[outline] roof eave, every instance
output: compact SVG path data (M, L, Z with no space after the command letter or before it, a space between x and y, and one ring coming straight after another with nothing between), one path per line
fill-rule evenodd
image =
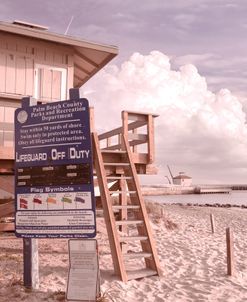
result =
M89 51L96 52L103 54L102 61L93 62L94 67L89 71L87 75L81 77L75 74L74 75L74 87L78 88L82 86L86 82L101 69L109 62L118 54L118 48L115 46L111 46L82 40L78 38L51 32L45 30L41 30L8 23L4 22L0 22L0 31L12 34L20 35L31 38L38 39L49 42L57 43L63 45L65 45L78 50L85 51L87 48Z
M92 42L91 42L77 38L48 31L42 31L37 29L27 28L17 25L11 24L4 22L0 22L0 31L3 31L15 34L31 37L48 41L55 42L62 44L93 49L110 53L117 55L118 53L118 49L116 46L100 44Z

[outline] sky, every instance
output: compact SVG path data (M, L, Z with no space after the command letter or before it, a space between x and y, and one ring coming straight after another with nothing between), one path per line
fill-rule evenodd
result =
M159 114L155 121L156 164L159 169L158 175L147 179L148 183L165 184L168 164L174 174L183 171L192 178L193 183L247 183L247 128L246 124L247 96L245 81L247 73L247 44L246 40L247 26L247 2L243 0L135 0L97 0L42 0L0 0L0 20L11 22L15 19L48 26L50 31L64 34L73 16L72 22L68 30L68 35L77 36L86 40L117 46L119 50L118 56L81 88L81 94L87 97L91 105L95 106L96 127L101 131L109 130L120 125L121 110L150 112Z

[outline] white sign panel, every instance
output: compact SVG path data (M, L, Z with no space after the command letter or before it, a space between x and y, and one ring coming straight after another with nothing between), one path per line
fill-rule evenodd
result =
M68 277L67 292L66 297L68 301L96 301L97 291L98 285L99 267L98 263L97 242L96 240L69 240L69 255L70 265Z

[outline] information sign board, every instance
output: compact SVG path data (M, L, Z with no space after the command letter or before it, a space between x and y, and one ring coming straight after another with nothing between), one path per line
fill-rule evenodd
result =
M84 99L55 102L41 105L18 108L15 113L15 147L16 217L15 221L16 227L16 236L30 238L92 238L96 236L95 210L92 157L88 101Z
M97 242L96 240L69 240L69 258L70 264L68 277L67 290L66 297L68 301L96 301L97 294L99 291L98 287L99 285L99 267L98 263Z

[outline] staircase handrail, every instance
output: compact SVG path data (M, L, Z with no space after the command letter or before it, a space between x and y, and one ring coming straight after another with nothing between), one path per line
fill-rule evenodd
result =
M127 111L122 111L122 126L109 131L103 133L98 136L100 142L103 149L114 150L121 150L121 134L127 136L129 144L132 148L132 152L140 155L140 158L145 158L144 163L149 164L154 163L154 124L153 119L159 116L152 113L147 113ZM137 146L147 144L146 152L142 153L137 151ZM146 133L137 133L138 129L146 126Z

